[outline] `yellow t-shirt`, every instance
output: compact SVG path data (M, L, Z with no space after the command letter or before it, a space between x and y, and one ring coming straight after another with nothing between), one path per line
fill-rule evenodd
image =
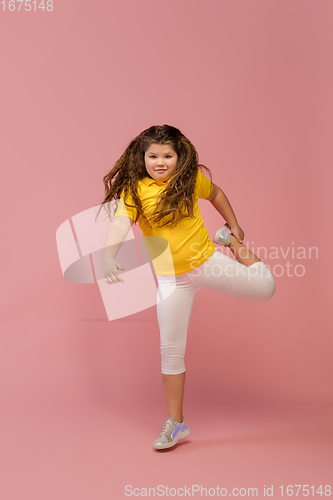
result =
M140 215L138 219L139 224L145 243L157 276L171 276L184 274L196 268L205 262L215 251L215 245L209 238L208 231L205 227L198 205L198 198L208 198L212 191L213 185L198 168L194 196L193 213L195 218L187 217L183 219L173 228L169 226L158 227L157 223L151 222L149 216L155 210L157 195L165 186L168 181L156 181L148 176L138 181L137 192L142 204L143 212L153 227L150 229ZM116 216L128 216L135 221L137 213L136 208L126 207L124 200L124 191L123 189L115 215ZM129 193L125 201L134 206L133 197Z

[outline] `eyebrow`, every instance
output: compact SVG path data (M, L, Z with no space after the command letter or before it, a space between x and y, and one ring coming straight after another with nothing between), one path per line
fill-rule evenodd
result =
M148 154L155 154L156 156L156 153L154 152L148 152ZM175 154L171 152L166 152L168 153L164 153L167 154Z

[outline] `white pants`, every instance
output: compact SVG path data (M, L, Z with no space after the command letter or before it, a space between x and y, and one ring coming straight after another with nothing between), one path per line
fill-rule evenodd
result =
M274 278L267 266L262 262L257 262L248 267L220 252L216 249L211 257L200 266L187 273L181 275L170 277L157 276L158 282L158 292L157 314L160 331L160 346L162 373L167 374L179 374L185 371L184 359L186 346L187 331L195 295L197 291L203 288L213 289L244 300L257 302L270 300L275 292L276 286Z

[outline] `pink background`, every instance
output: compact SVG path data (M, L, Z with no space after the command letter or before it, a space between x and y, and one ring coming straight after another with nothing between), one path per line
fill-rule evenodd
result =
M1 129L2 277L0 378L1 470L0 497L5 500L98 500L125 498L125 486L142 487L201 485L208 488L258 488L258 497L263 499L263 488L274 485L274 497L280 496L280 485L314 485L314 489L332 483L333 404L331 227L332 145L332 22L333 8L331 0L191 0L55 1L53 12L1 12ZM178 127L196 146L201 161L211 169L214 181L227 194L250 247L318 248L318 259L264 258L271 269L279 263L276 294L268 303L248 303L204 289L196 297L187 341L184 413L192 432L170 452L155 453L151 448L167 416L160 369L159 334L155 307L109 323L96 284L75 284L63 280L54 236L58 227L72 216L99 203L105 191L101 180L134 137L148 126L165 123ZM211 238L224 221L209 202L200 200L201 211ZM287 260L292 272L297 264L305 266L305 276L286 276Z

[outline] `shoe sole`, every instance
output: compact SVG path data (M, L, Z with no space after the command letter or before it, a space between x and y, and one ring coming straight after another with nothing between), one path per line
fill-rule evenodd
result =
M153 446L154 449L163 449L172 447L181 439L190 434L190 429L187 429L180 434L172 441L171 442L159 445Z

